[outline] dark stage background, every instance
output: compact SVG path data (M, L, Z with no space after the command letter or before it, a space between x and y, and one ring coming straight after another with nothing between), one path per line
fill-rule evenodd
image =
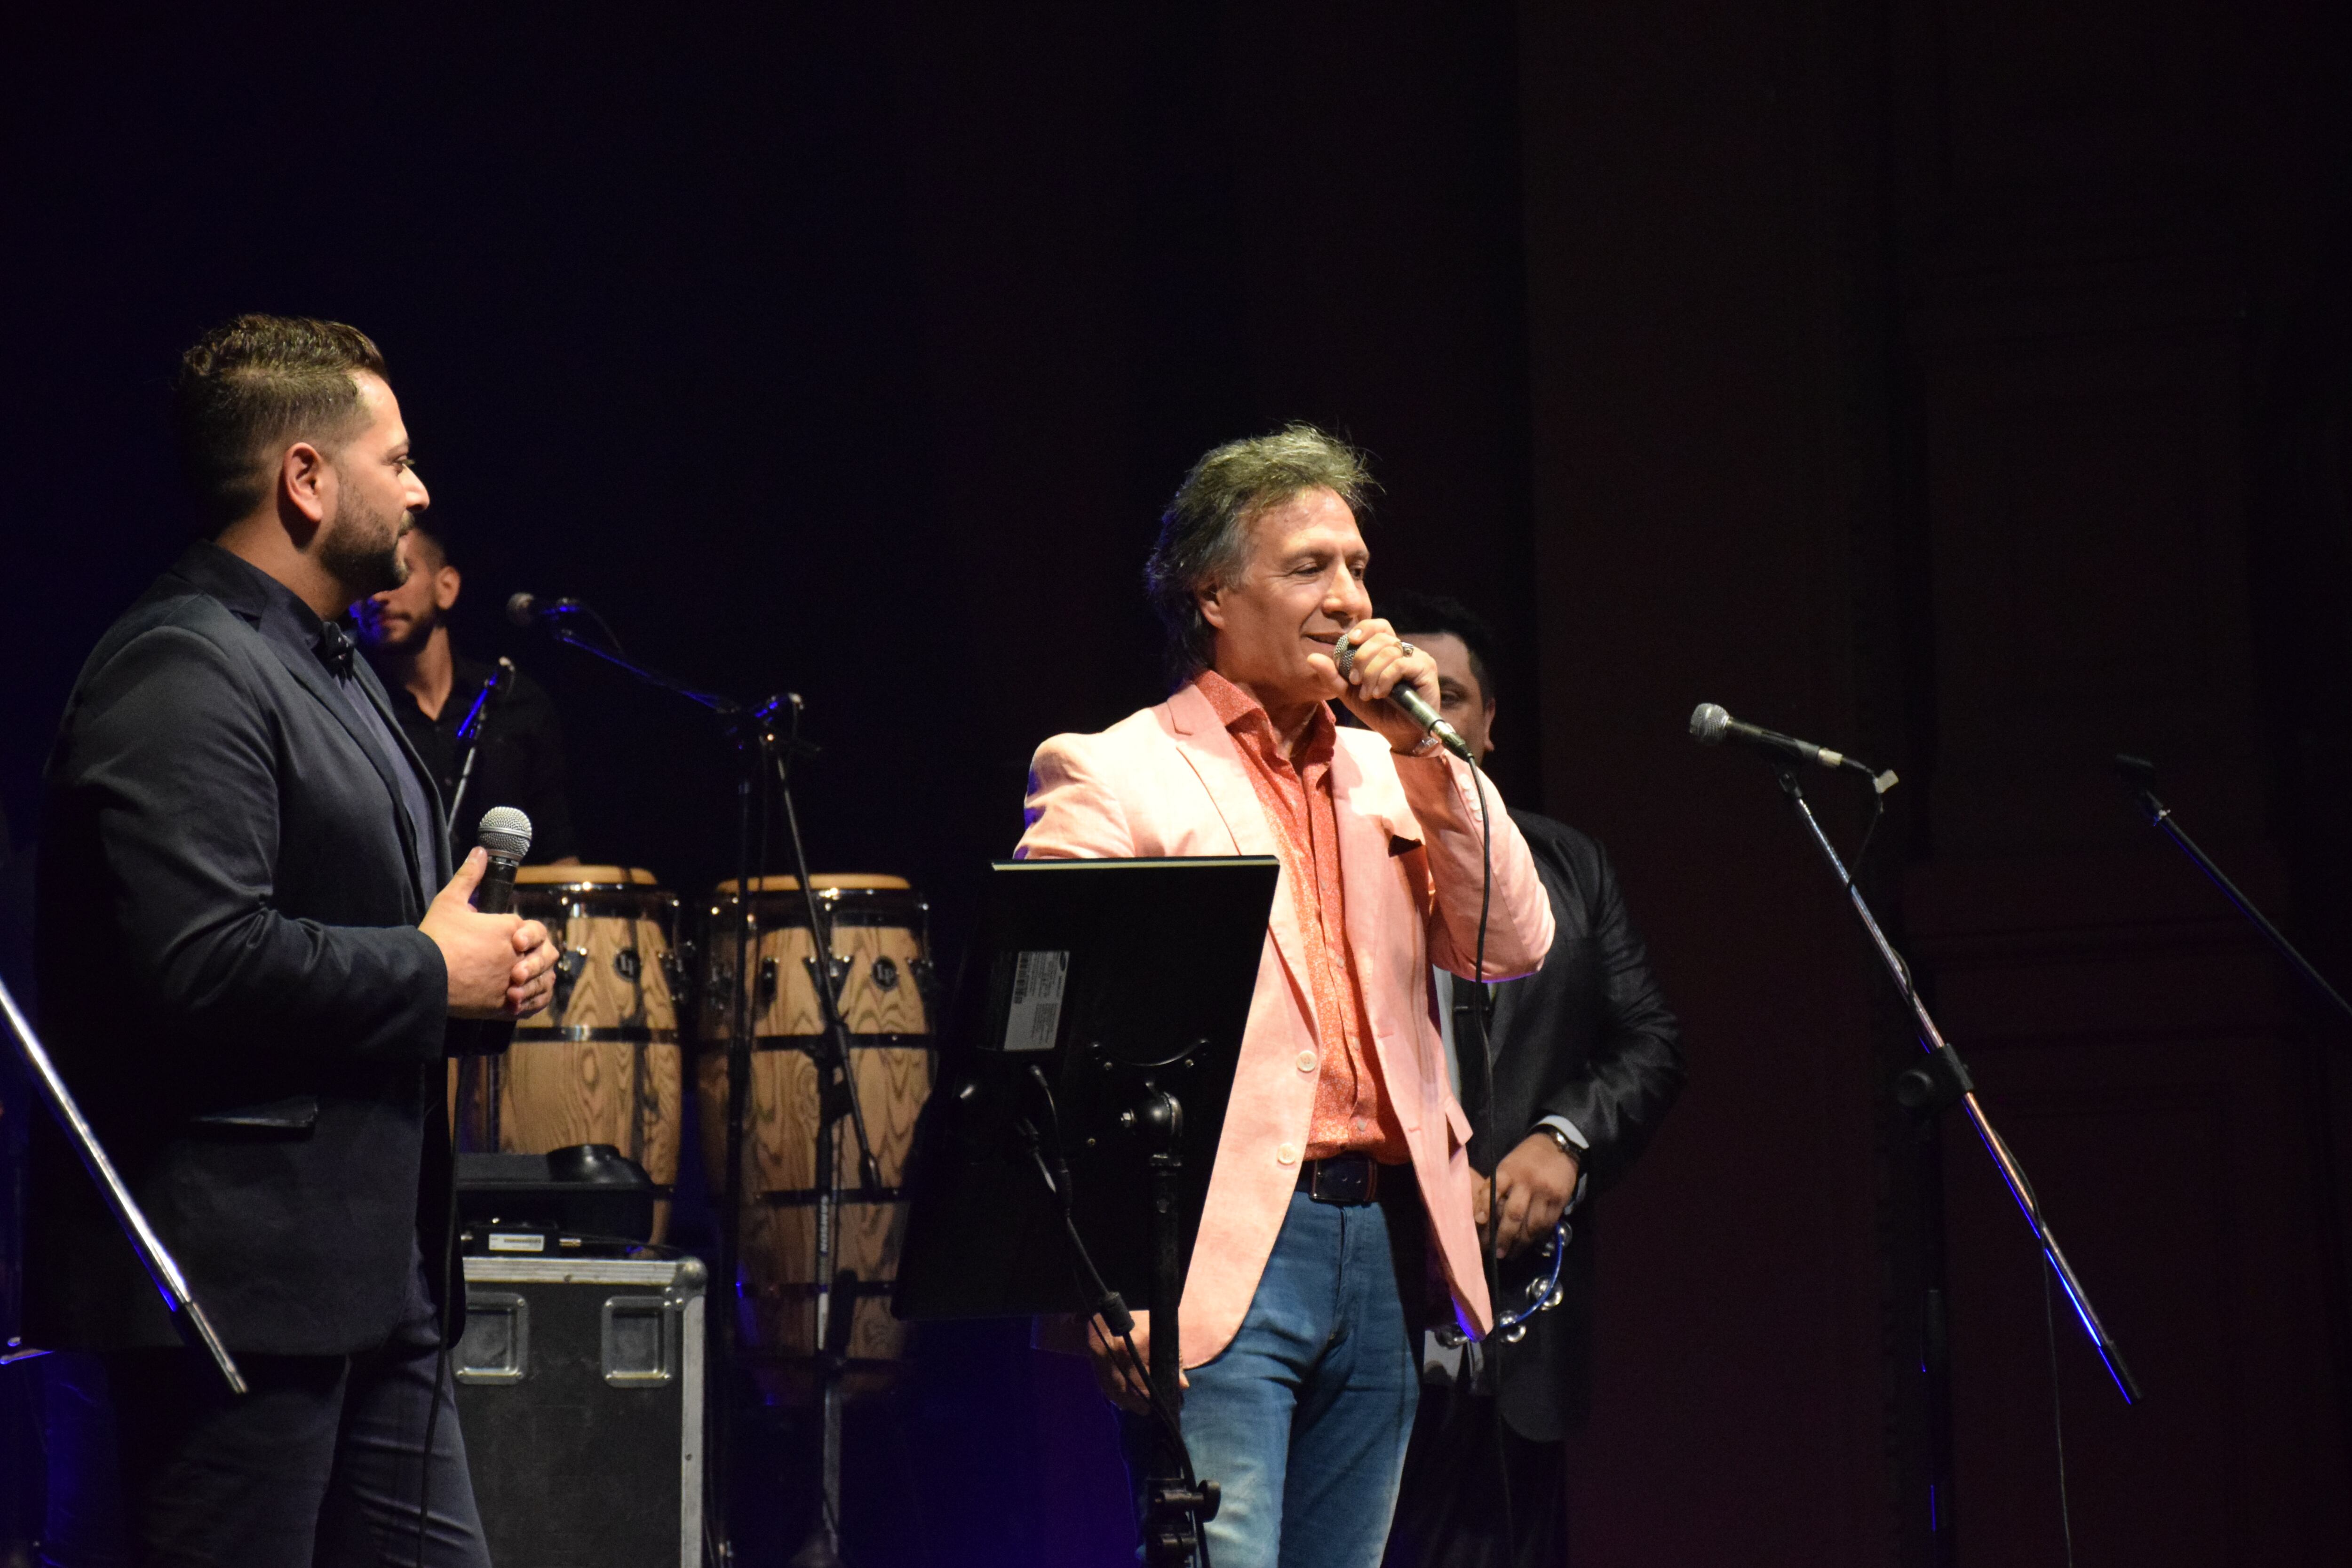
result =
M801 779L814 858L918 879L951 962L982 862L1013 843L1027 754L1049 731L1097 728L1160 694L1138 571L1160 503L1204 446L1297 416L1340 428L1377 454L1375 579L1468 596L1504 627L1502 784L1610 844L1692 1047L1690 1092L1606 1217L1598 1411L1574 1451L1573 1532L1591 1563L1923 1562L1916 1192L1945 1190L1962 1560L1990 1566L2062 1562L2048 1362L2031 1241L1960 1131L1925 1156L1882 1092L1911 1047L1764 772L1681 737L1695 700L1837 742L1903 773L1867 878L2149 1391L2126 1412L2062 1321L2056 1356L2081 1562L2340 1561L2352 1416L2344 1234L2352 1058L2204 886L2132 818L2102 764L2119 747L2158 756L2175 807L2337 976L2352 976L2352 836L2340 826L2352 682L2352 257L2342 14L2317 4L1801 0L1622 5L1373 3L1000 8L943 5L358 16L250 7L168 20L60 8L10 26L0 469L18 588L0 657L0 805L28 850L41 753L82 653L185 537L163 419L173 356L204 325L247 308L339 316L378 337L467 581L460 642L512 654L562 705L585 854L649 866L691 898L728 866L728 759L694 721L496 621L514 588L588 598L650 662L749 696L799 689L824 752ZM1116 1462L1076 1368L1032 1357L1011 1329L937 1336L919 1399L869 1446L915 1504L852 1513L855 1562L1055 1564L1122 1561ZM0 1455L15 1506L34 1467L16 1408ZM1825 787L1832 831L1853 845L1861 811Z

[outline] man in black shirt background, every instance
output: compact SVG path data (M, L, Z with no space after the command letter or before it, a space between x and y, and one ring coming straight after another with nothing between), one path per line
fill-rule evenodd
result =
M544 689L509 666L479 663L456 651L447 620L462 589L462 574L449 557L446 534L418 522L401 542L411 571L405 584L362 601L355 609L362 644L388 692L400 726L452 806L451 841L462 848L476 844L480 816L497 804L520 806L533 824L530 861L551 864L580 863L565 789L562 740L554 705Z
M1566 1209L1573 1226L1556 1308L1536 1312L1517 1343L1486 1342L1452 1354L1432 1344L1384 1568L1563 1568L1569 1560L1565 1437L1584 1426L1591 1394L1596 1199L1625 1175L1678 1096L1685 1072L1678 1024L1665 1005L1609 858L1596 841L1564 824L1516 807L1510 814L1527 841L1552 908L1557 934L1538 973L1492 987L1491 1016L1482 1014L1473 987L1438 973L1444 1044L1462 1102L1479 1130L1469 1148L1473 1168L1493 1179L1496 1224L1488 1235L1506 1262L1500 1311L1526 1303L1519 1283L1538 1275L1538 1247ZM1483 760L1493 747L1496 718L1495 637L1484 619L1452 599L1402 593L1381 595L1377 609L1439 665L1440 710Z

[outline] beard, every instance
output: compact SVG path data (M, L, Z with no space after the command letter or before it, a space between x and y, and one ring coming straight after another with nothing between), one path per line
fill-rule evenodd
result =
M423 647L441 622L441 616L429 594L411 614L397 620L386 618L379 610L373 597L362 597L353 607L360 637L373 650L392 654L408 654Z
M345 485L336 515L329 523L320 547L319 561L356 600L396 588L407 582L410 569L398 546L411 519L406 509L384 513L368 509Z

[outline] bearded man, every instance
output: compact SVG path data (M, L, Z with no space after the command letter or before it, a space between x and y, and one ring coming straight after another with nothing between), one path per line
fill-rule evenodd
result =
M360 602L355 614L362 649L389 693L404 736L432 773L453 816L449 826L453 844L474 845L484 812L498 805L522 808L534 825L529 859L537 864L578 864L559 722L553 701L543 688L509 664L488 665L466 657L454 644L449 621L464 584L445 531L427 516L414 521L401 544L406 580Z
M486 859L477 849L453 877L438 795L341 623L355 601L401 583L401 535L429 502L380 353L359 331L329 321L246 315L207 334L184 354L173 395L183 459L208 529L105 635L80 673L47 766L37 942L40 1012L48 1045L84 1110L252 1387L232 1399L206 1356L181 1346L158 1297L60 1136L40 1123L26 1263L31 1342L101 1352L114 1409L131 1561L265 1568L399 1561L488 1568L442 1344L446 1306L463 1296L450 1262L443 1057L448 1019L521 1016L545 1005L555 952L540 924L469 907Z
M1449 1087L1430 966L1491 981L1536 970L1552 941L1552 915L1527 847L1496 795L1387 698L1408 685L1433 708L1440 696L1434 662L1372 616L1358 511L1371 483L1360 454L1311 426L1296 426L1213 449L1188 474L1165 515L1146 577L1167 632L1174 695L1097 734L1055 736L1034 754L1020 854L1033 858L1273 855L1281 866L1236 1074L1181 1303L1184 1437L1197 1473L1221 1484L1222 1507L1206 1530L1217 1568L1372 1568L1381 1560L1417 1401L1419 1338L1433 1278L1462 1319L1483 1327L1488 1315L1466 1152L1472 1131ZM1141 1411L1145 1389L1096 1324L1088 1339L1098 1381L1116 1404ZM1483 865L1488 830L1493 877L1480 975ZM1339 727L1334 700L1364 727Z

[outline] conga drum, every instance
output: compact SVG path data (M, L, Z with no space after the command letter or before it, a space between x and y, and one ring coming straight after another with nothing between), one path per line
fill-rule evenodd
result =
M849 1271L856 1284L834 1295L831 1311L851 1313L844 1391L853 1395L890 1387L903 1368L908 1330L888 1310L904 1235L907 1206L900 1191L916 1121L932 1081L927 905L902 878L840 873L811 879L831 931L853 1078L883 1186L878 1200L859 1191L855 1130L845 1117L835 1128L837 1206L833 1274ZM743 1342L764 1388L789 1402L805 1402L814 1391L817 1089L816 1056L824 1025L810 967L815 950L797 879L770 876L753 882L750 953L751 1041L742 1146L739 1261ZM714 1197L724 1186L729 1100L728 1050L734 1028L740 900L732 880L715 889L708 932L698 1076L702 1145Z
M676 999L685 974L673 948L678 900L644 869L605 866L525 866L517 869L513 911L545 924L560 952L551 1003L543 1012L519 1023L504 1056L467 1058L452 1065L453 1123L462 1150L539 1153L580 1144L608 1143L644 1166L656 1186L654 1240L665 1237L681 1152L682 1070Z

